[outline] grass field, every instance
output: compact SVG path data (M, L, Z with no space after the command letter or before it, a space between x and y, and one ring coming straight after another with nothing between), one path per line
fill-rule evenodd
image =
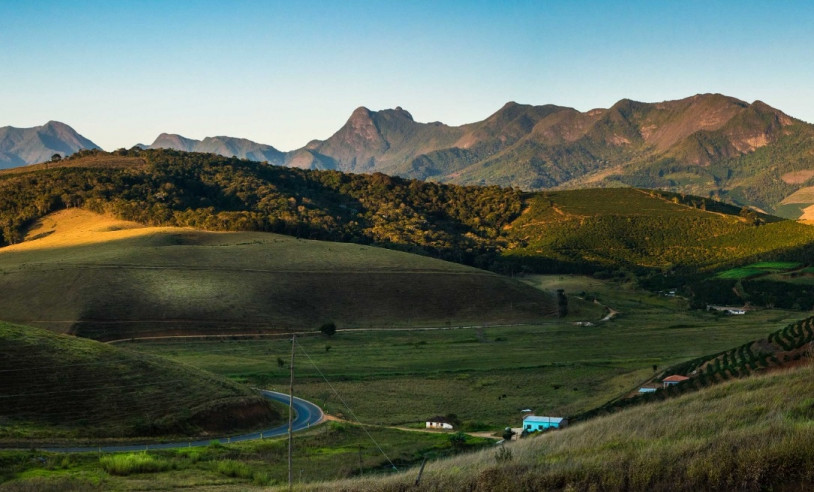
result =
M416 255L360 245L300 240L291 237L264 233L213 233L181 228L154 228L108 218L78 209L71 209L48 216L29 232L28 241L0 249L0 290L6 293L0 300L0 311L6 319L102 340L154 335L279 332L314 328L329 320L341 327L439 325L463 323L507 323L539 321L556 314L556 301L551 293L539 292L517 281L485 271Z
M814 403L811 397L811 379L814 375L814 365L730 382L665 402L644 406L507 445L501 455L493 449L448 460L429 463L424 471L421 486L409 490L754 490L807 490L814 481ZM383 478L357 479L305 487L301 490L404 490L415 481L415 469L402 474Z
M800 317L800 313L778 310L754 311L743 317L725 317L687 309L685 300L646 293L628 285L576 276L536 276L525 280L545 290L560 286L573 296L582 292L620 311L611 321L599 322L602 310L592 312L594 326L575 326L578 316L536 325L420 331L340 331L332 338L317 336L299 338L296 393L325 407L329 413L351 418L350 414L309 361L309 356L353 411L364 423L405 424L419 422L434 415L456 413L469 429L496 428L519 424L520 410L529 407L542 414L570 415L592 408L633 388L653 374L653 365L661 367L740 345L784 326ZM125 344L135 349L168 357L238 380L279 389L286 385L288 369L277 364L278 357L285 359L291 344L287 340L228 340L187 342L155 341Z
M20 445L28 448L42 442L53 444L64 439L87 438L95 439L166 436L175 435L196 436L270 425L281 421L281 405L272 404L250 389L209 373L145 354L139 354L96 342L53 333L42 329L0 323L0 446Z
M796 262L788 262L775 261L771 262L759 262L728 270L721 272L716 275L718 278L731 279L745 279L750 278L793 270L804 266L800 263Z
M287 442L281 439L229 445L211 445L204 448L112 454L83 453L66 455L35 451L0 451L0 491L47 490L162 490L171 489L237 491L266 489L269 485L287 483ZM448 434L412 432L373 428L367 428L375 443L361 427L333 421L294 439L294 482L310 482L332 480L363 475L394 473L390 460L400 471L425 459L435 459L481 448L494 441L470 436L460 451L452 445Z

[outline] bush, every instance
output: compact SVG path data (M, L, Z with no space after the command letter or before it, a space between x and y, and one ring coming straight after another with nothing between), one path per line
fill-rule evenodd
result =
M337 330L336 326L334 322L328 322L319 327L319 331L324 335L329 337L333 336L336 332Z
M149 455L145 452L140 453L118 454L103 456L99 461L104 470L108 473L113 475L124 476L136 473L153 473L167 470L172 468L171 463L166 460Z
M254 475L250 467L246 464L240 461L232 460L223 460L218 462L217 467L217 472L225 476L230 477L249 479L252 479Z
M495 454L495 459L498 464L502 464L511 461L513 457L511 450L505 447L506 446L501 446Z

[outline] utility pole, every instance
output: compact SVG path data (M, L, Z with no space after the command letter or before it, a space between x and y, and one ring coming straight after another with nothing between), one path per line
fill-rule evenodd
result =
M288 440L288 476L289 490L293 490L293 407L293 392L294 370L294 363L295 335L292 335L291 345L292 344L290 364L289 411Z

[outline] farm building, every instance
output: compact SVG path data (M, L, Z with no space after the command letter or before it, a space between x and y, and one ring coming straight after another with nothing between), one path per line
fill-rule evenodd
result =
M687 377L679 375L672 375L667 377L662 380L663 387L667 388L665 387L676 385L682 382L691 379Z
M430 418L426 422L426 428L437 429L453 429L453 424L446 418L442 416L438 416Z
M722 312L726 314L735 315L745 315L747 311L743 308L740 307L724 306L708 305L707 308L708 311L715 311Z
M555 428L561 428L567 426L567 420L560 417L554 417L530 415L523 418L523 430L527 432L535 432Z

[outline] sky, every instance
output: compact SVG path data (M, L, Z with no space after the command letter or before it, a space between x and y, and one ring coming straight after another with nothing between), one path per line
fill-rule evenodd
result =
M608 1L364 1L118 0L92 1L0 0L0 126L33 127L51 120L63 121L108 151L153 141L160 132L177 133L190 138L223 135L247 138L288 151L335 133L359 105L375 110L402 106L420 122L440 121L454 126L484 119L509 101L570 106L582 111L610 106L622 98L651 102L683 98L699 93L718 92L750 102L759 99L797 118L814 123L814 1L694 1L690 0Z

